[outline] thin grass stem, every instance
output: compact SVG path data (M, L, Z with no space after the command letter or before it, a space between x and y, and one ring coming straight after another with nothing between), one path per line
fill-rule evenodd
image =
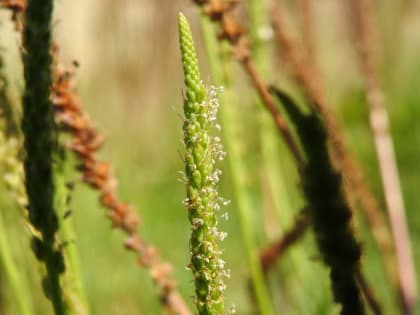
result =
M232 175L231 180L233 188L237 210L239 217L242 237L247 255L247 259L251 274L253 289L255 293L259 311L263 315L275 314L259 263L258 254L258 250L255 239L255 233L252 221L254 211L252 205L246 185L247 169L239 148L241 141L237 136L236 127L236 119L232 111L232 107L235 101L234 95L229 92L230 83L225 73L223 63L220 56L220 47L216 39L214 28L211 22L206 16L200 19L203 38L207 53L213 80L217 84L225 87L225 93L221 94L219 98L220 104L220 117L222 124L223 139L226 149L229 153L227 157L227 161Z
M415 304L418 298L416 276L416 272L411 247L411 243L400 179L393 139L390 130L389 117L385 102L385 94L379 83L377 70L374 58L375 42L372 18L372 5L369 0L357 0L350 3L353 13L356 39L359 55L359 62L365 78L366 93L369 106L370 126L373 137L379 166L383 189L396 251L397 265L402 296L401 300L405 314L413 314Z
M11 293L15 300L20 314L25 315L29 315L33 314L30 305L30 300L26 291L25 287L25 283L20 274L16 264L13 259L12 252L10 246L11 242L7 235L2 214L3 208L0 211L0 258L3 271L4 270Z
M269 245L261 252L260 257L260 262L263 270L265 274L269 272L275 265L275 263L279 261L291 246L295 245L304 235L308 228L310 224L309 219L306 215L302 215L297 218L294 224L281 238Z
M60 228L60 235L62 252L66 263L66 271L63 276L62 283L64 295L64 299L69 315L90 315L89 306L86 296L83 282L77 243L77 238L73 224L73 218L69 209L71 197L71 190L66 183L67 173L66 166L70 166L69 159L65 156L61 158L56 157L56 163L54 171L55 175L54 180L57 192L55 200L56 211L60 214L59 218ZM64 141L60 138L60 142Z

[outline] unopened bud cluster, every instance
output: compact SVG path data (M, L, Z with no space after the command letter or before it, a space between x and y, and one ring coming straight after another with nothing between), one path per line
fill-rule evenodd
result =
M218 195L218 184L222 172L214 166L218 161L223 160L225 153L218 137L211 134L215 131L220 130L220 126L215 122L219 104L216 96L220 89L213 87L205 87L201 79L191 32L186 18L180 13L179 22L179 35L185 79L186 93L184 101L184 112L185 118L183 127L185 148L185 170L184 177L187 189L187 197L183 202L188 210L189 220L191 224L191 238L190 242L191 260L189 267L193 273L196 289L196 295L194 300L200 315L215 314L225 314L223 295L226 287L223 278L230 276L229 271L225 269L225 262L221 257L221 252L218 243L226 238L227 233L219 231L217 227L219 218L228 218L225 214L221 213L221 207L230 203Z

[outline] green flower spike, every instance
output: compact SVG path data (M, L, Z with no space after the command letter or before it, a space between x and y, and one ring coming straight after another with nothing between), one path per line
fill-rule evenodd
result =
M226 237L226 232L219 232L217 228L218 218L226 215L218 215L222 205L230 203L219 196L217 188L221 171L215 167L216 161L223 160L225 155L219 137L210 135L213 129L219 130L220 126L216 122L216 117L219 104L216 97L218 89L214 87L206 88L200 78L200 72L191 32L188 22L183 14L179 14L179 38L185 79L186 93L184 100L184 111L185 119L183 127L185 148L185 179L187 190L187 198L183 201L188 211L191 227L191 238L190 242L191 262L189 266L193 274L196 290L195 304L200 315L218 315L225 314L223 295L225 288L223 277L229 276L229 271L224 269L225 262L221 258L221 251L217 243Z

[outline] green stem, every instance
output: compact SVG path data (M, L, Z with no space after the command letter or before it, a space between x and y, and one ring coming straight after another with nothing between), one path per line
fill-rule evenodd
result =
M255 292L260 314L265 315L270 315L275 314L270 299L269 293L264 281L262 271L259 262L259 251L254 237L256 233L253 227L254 210L246 186L246 167L240 152L239 146L240 140L236 137L235 126L235 118L229 105L234 103L233 95L228 93L227 88L229 85L223 70L223 65L218 57L220 53L219 47L215 37L215 33L210 21L205 17L201 17L201 25L203 37L207 52L213 79L216 85L222 85L226 88L224 93L219 96L220 105L220 115L223 128L223 136L226 149L229 153L227 157L228 163L232 176L231 180L233 187L240 223L242 237L245 247L252 280L253 288Z
M281 229L286 229L292 225L296 218L296 212L303 206L303 199L296 185L290 185L290 183L299 180L295 164L283 140L279 138L270 116L265 109L260 109L260 133L262 156L264 165L263 170L263 177L267 183L266 196L275 208ZM292 266L294 273L282 274L282 281L285 286L282 293L293 298L294 311L303 314L314 314L317 307L326 302L324 296L328 297L327 282L319 277L320 266L314 266L307 258L307 249L301 240L301 246L296 246L283 259L287 260L282 267ZM250 0L248 8L250 23L250 34L252 45L253 58L258 68L267 81L272 80L270 48L268 44L261 38L262 30L270 25L267 15L267 0ZM320 283L315 289L306 287L302 284L307 280ZM314 297L314 303L306 304L307 293ZM329 308L328 302L324 307Z
M266 8L267 10L267 0L250 0L248 7L249 7L248 11L249 15L250 29L249 33L251 41L252 42L251 47L253 59L258 68L258 69L265 78L269 73L270 62L269 49L268 45L264 43L262 36L265 27L269 27L269 22L267 19Z
M291 225L294 219L293 210L289 189L291 185L287 185L290 180L290 173L287 181L285 177L285 164L290 169L295 168L288 151L283 142L279 137L271 118L269 114L263 107L259 99L256 99L259 111L260 140L263 166L261 179L266 182L266 189L262 189L263 204L273 205L281 229L284 229ZM269 45L265 43L261 37L261 30L268 26L269 22L267 18L267 0L250 0L248 8L248 12L250 23L250 36L252 44L253 59L260 72L267 80L271 80L272 76L270 72L270 63L271 59ZM302 261L295 265L297 274L301 273L301 265L305 260ZM290 277L284 276L283 282ZM265 198L268 202L264 202Z
M263 168L263 178L266 178L269 188L265 197L273 200L273 205L278 212L280 218L286 214L286 218L292 216L293 210L286 178L285 179L284 165L293 168L290 155L279 138L277 131L268 112L264 109L257 97L257 101L260 109L260 131L261 147L264 165ZM250 34L252 45L253 58L258 69L263 76L269 81L271 80L270 65L270 50L268 44L264 42L261 36L261 30L269 26L269 22L267 18L267 0L250 0L248 10L251 27ZM288 222L280 222L283 228L291 224L292 220L285 220Z
M16 143L16 139L11 137L17 130L17 125L14 124L16 116L12 114L13 107L7 95L7 80L4 72L3 55L0 55L0 110L1 114L0 127L0 171L2 174L2 179L8 186L12 186L13 197L15 197L19 206L20 206L18 199L23 202L19 192L23 192L23 183L20 179L20 164L17 156L18 152ZM3 271L6 275L10 290L16 302L20 314L25 315L30 315L32 307L27 288L27 283L22 280L14 262L12 250L9 245L10 243L2 213L0 209L0 259Z
M90 314L89 307L86 296L81 275L80 261L78 249L73 242L75 240L76 236L74 229L72 218L68 218L63 220L61 229L64 239L70 242L63 250L66 263L66 268L65 281L68 288L65 293L66 303L70 308L69 314L80 315L85 315Z
M22 129L24 134L26 155L25 166L26 187L29 204L29 218L32 224L41 234L41 239L33 238L33 248L38 259L45 263L47 274L43 283L46 296L51 300L56 315L66 314L63 299L63 294L60 284L60 275L64 270L64 260L61 252L55 248L55 240L58 227L58 220L54 208L54 199L53 158L55 132L53 118L52 105L49 98L51 82L51 58L50 54L51 44L51 23L53 8L53 0L29 0L25 13L25 24L23 38L23 46L25 51L23 55L25 85L25 92L23 98L23 116Z
M60 235L64 243L62 251L65 259L66 267L66 271L63 277L62 283L65 303L68 310L68 314L77 315L88 315L90 312L83 284L80 263L78 248L76 242L76 236L73 223L73 217L69 208L69 203L71 191L66 185L65 180L68 176L65 167L70 164L73 169L72 163L65 158L61 158L57 156L58 161L55 170L55 186L57 187L56 200L56 209L60 214Z
M281 165L286 164L290 165L290 156L287 149L283 145L279 145L279 141L278 134L272 122L272 119L267 111L263 109L262 105L258 104L260 109L260 132L261 146L264 165L263 170L264 176L267 180L269 188L266 198L271 198L277 211L281 213L286 212L290 217L293 212L285 177L283 169ZM261 37L261 30L268 26L269 22L267 18L267 0L251 0L249 4L249 16L251 27L250 34L252 45L253 58L261 74L269 81L271 80L270 75L270 50L267 44L265 44ZM286 226L283 221L282 227Z
M11 293L14 297L16 301L19 310L19 314L26 315L32 314L30 306L30 300L26 291L24 287L22 279L19 274L18 270L14 261L13 260L12 253L9 245L10 242L7 236L5 226L3 220L2 211L0 211L0 259L7 278Z

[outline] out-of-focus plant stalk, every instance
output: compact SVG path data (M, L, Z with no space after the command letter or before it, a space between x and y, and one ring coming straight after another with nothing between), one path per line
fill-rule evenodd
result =
M247 171L240 148L241 139L237 137L237 119L234 115L232 107L236 99L229 89L230 83L225 72L220 51L220 47L215 36L215 30L212 24L207 17L202 16L200 20L204 43L206 48L213 80L217 85L221 85L225 87L225 92L219 96L220 104L220 116L222 124L223 139L226 149L229 153L227 157L228 164L232 175L231 180L233 187L236 205L241 226L242 237L245 247L253 285L260 314L266 315L275 314L259 263L258 250L255 239L255 230L253 226L254 209L252 207L252 201L250 200L246 185L247 177Z
M275 137L275 130L270 115L262 107L261 100L257 99L254 101L258 102L260 115L259 119L261 148L263 158L262 175L261 173L263 205L265 199L272 199L275 207L277 211L292 213L289 197L285 191L286 186L283 175L279 167L284 160L288 157L286 150L281 151L277 144L277 137ZM271 28L267 19L267 13L266 11L267 1L263 0L253 0L249 2L249 12L250 30L251 50L253 54L253 58L256 66L266 81L270 81L272 76L269 71L271 59L269 46L264 40L265 33L270 32Z
M26 194L24 190L23 171L23 166L19 157L18 125L17 118L14 111L14 108L7 94L8 86L8 81L6 77L3 60L3 51L0 51L0 172L1 176L0 181L5 184L2 188L6 188L18 208L23 209L27 204ZM12 243L7 234L7 229L4 221L2 212L5 209L0 209L0 257L2 268L6 276L12 294L16 302L20 314L24 315L28 315L32 314L32 306L28 291L27 284L22 278L14 261L10 244Z
M272 205L275 209L277 223L282 233L294 216L287 183L284 177L284 165L290 157L285 146L279 144L279 140L276 133L275 127L269 114L262 106L261 101L257 97L254 101L258 103L259 114L260 140L262 157L261 176L261 184L262 206L265 209ZM250 26L249 30L250 46L254 61L257 68L266 81L270 82L274 78L271 70L272 62L268 40L273 35L268 13L268 0L251 0L248 4L248 14ZM261 266L267 280L268 272L267 253L264 249L264 253L259 253ZM271 267L278 261L277 257L281 255L279 246L274 246L276 250L271 251ZM297 269L305 262L302 260L296 266ZM264 222L270 222L274 218L266 218ZM268 211L269 216L272 211ZM295 242L289 242L290 245ZM270 283L266 280L267 285Z
M324 117L324 122L326 126L331 146L331 151L333 156L344 175L348 180L350 191L361 206L362 212L371 227L373 237L385 264L388 277L394 283L394 278L395 270L393 262L394 258L392 239L384 217L378 206L376 199L364 178L362 170L345 145L340 127L329 111L330 105L327 100L325 91L321 81L317 77L317 72L316 65L312 65L310 61L300 54L300 49L290 36L285 28L284 17L284 9L279 1L272 7L273 23L278 41L283 50L285 58L290 65L292 70L292 75L300 86L313 107L318 112Z
M335 303L341 303L341 315L366 315L357 279L357 274L360 269L361 251L360 245L356 239L352 226L352 212L343 190L343 178L341 173L335 169L330 155L327 148L328 133L322 117L319 113L313 112L309 115L304 115L292 100L281 91L273 89L296 126L298 134L307 157L306 166L300 170L302 178L302 187L308 203L308 207L319 250L325 263L330 269L330 276Z
M29 305L29 300L23 288L23 282L16 265L13 259L10 247L10 240L7 236L2 213L1 212L5 210L0 208L0 258L3 269L7 279L10 290L13 296L16 301L20 314L24 315L28 315L32 314Z
M352 24L354 26L359 50L359 60L365 79L366 90L369 107L370 125L375 145L377 159L379 164L381 179L396 251L398 269L402 298L401 296L405 314L413 314L414 310L414 306L418 297L417 292L416 274L413 257L411 249L411 244L399 174L393 140L390 131L388 114L385 103L385 95L379 84L378 73L374 58L374 32L372 20L371 20L373 12L369 0L356 0L351 2L355 20Z
M260 260L264 273L268 273L275 265L278 260L280 260L290 247L302 239L303 236L308 229L310 223L309 219L306 215L302 215L297 218L295 224L292 228L284 233L283 237L268 246L261 252L260 256Z
M285 60L290 64L292 71L292 75L314 107L318 111L325 117L325 122L328 129L329 135L332 145L331 149L339 165L349 180L349 184L356 198L360 204L364 214L372 228L372 233L379 248L387 260L391 259L392 243L385 221L379 209L375 198L370 188L366 183L362 173L360 167L352 157L345 146L342 138L341 131L336 121L329 111L330 105L327 101L324 88L321 81L317 77L317 71L316 66L312 65L306 56L300 54L300 47L294 42L285 28L284 17L284 10L279 1L272 8L273 22L274 28L278 42L282 49Z
M11 293L15 300L20 314L25 315L29 315L33 313L31 310L31 301L28 294L26 283L21 276L13 257L11 247L12 242L7 235L7 230L4 221L2 212L6 209L0 209L0 261L10 289ZM12 138L7 139L2 130L0 130L0 169L2 172L2 180L8 185L14 183L24 184L19 179L21 170L17 161L16 141ZM10 192L14 194L15 190ZM11 190L15 188L11 186Z
M249 39L246 34L242 25L237 20L232 12L233 8L240 2L237 0L230 0L225 2L221 2L217 0L192 0L202 8L203 13L207 15L211 20L218 23L221 29L219 36L219 40L226 40L233 48L234 55L249 78L251 83L254 87L260 97L263 104L270 114L279 132L298 165L302 165L303 158L297 145L294 140L291 132L281 113L277 109L274 101L268 90L268 88L260 74L252 58L249 45Z
M314 0L298 0L297 3L299 10L301 23L302 35L305 51L307 58L314 69L314 72L319 73L318 65L317 52L315 40L316 27L314 21Z
M310 223L306 213L296 216L291 202L290 193L293 189L298 189L294 185L290 185L290 180L285 177L287 167L292 164L285 144L280 143L271 119L266 111L260 111L260 131L261 147L264 165L261 179L266 182L264 192L271 201L277 212L282 233L280 238L267 246L260 253L260 263L267 277L269 270L277 264L289 248L301 241ZM270 24L267 0L250 0L249 5L250 33L251 48L256 66L267 82L272 81L272 70L270 48L267 42L269 38L273 36L273 30ZM301 277L311 281L310 263L306 258L305 249L301 246L294 250L289 259L294 266L295 276L283 275L283 283L288 283L287 279ZM287 284L283 291L289 290Z
M266 36L270 36L271 27L267 18L267 0L250 0L248 6L249 7L248 12L249 20L250 24L249 35L251 42L251 49L253 56L253 58L261 74L265 77L269 75L270 64L269 51L268 46L264 38ZM266 80L270 80L267 77Z

